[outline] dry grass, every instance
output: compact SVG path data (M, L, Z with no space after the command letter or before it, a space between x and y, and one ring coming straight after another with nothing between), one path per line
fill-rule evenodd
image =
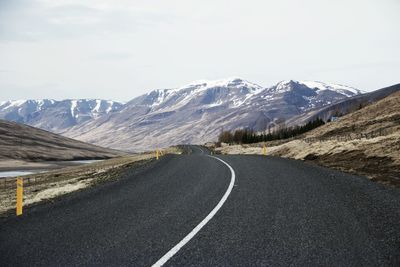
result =
M112 179L116 179L128 168L134 166L143 164L155 158L155 152L127 156L79 166L65 168L50 172L26 176L24 177L24 206L42 201L47 200L78 190ZM0 214L5 214L15 208L15 178L6 185L0 188ZM181 154L180 148L172 147L163 150L163 155L168 154Z
M356 174L364 175L374 180L390 185L400 186L400 91L374 104L368 106L360 110L342 117L339 121L329 123L313 130L296 140L277 143L278 142L267 142L267 154L270 155L303 160L313 161L322 165ZM262 154L262 143L246 145L223 146L215 149L217 152L225 154ZM354 137L360 133L367 134L381 130L388 134L381 136L368 139L364 138L349 140L342 139L341 137L346 136ZM311 138L312 142L305 142Z

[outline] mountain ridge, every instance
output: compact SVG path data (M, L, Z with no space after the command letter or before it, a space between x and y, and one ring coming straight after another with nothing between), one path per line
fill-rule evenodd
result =
M0 118L24 123L76 139L102 146L124 150L141 151L182 143L202 143L214 140L222 129L229 130L240 128L249 128L258 131L265 130L291 118L338 102L353 96L360 95L362 91L349 86L313 81L305 81L285 80L269 87L265 87L238 77L232 77L227 79L213 80L200 80L191 82L179 87L167 89L156 89L135 98L123 104L118 101L90 99L73 99L59 101L48 99L34 101L30 100L25 101L19 100L0 105Z
M35 100L16 100L2 101L0 104L0 119L2 119L22 123L57 133L61 133L66 129L73 126L88 120L97 118L98 117L120 109L123 105L122 103L110 100L94 99L67 99L63 100L45 99L39 99Z
M324 88L311 88L297 81L281 82L271 87L265 88L237 77L228 79L213 81L198 81L173 89L157 89L135 98L128 102L117 112L109 114L73 127L64 133L67 136L108 147L119 148L128 146L135 151L149 150L158 147L182 143L201 143L214 140L222 129L249 128L257 130L264 130L275 123L280 119L286 119L303 113L314 108L322 107L360 93L360 90L340 85L335 86L323 84Z

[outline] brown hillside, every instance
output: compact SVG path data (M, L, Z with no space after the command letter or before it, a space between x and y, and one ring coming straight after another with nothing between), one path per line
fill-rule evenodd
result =
M400 127L400 92L397 92L377 102L355 112L349 114L339 119L338 121L329 123L310 132L307 136L310 137L326 137L330 136L362 133L367 134L371 133L381 134L381 130L386 132L389 133L398 131Z
M0 121L0 160L9 160L11 159L33 161L48 160L66 160L89 159L99 159L116 157L126 154L119 151L104 148L68 138L39 129L22 124L1 120Z
M375 103L342 117L337 121L328 123L307 133L298 139L284 143L280 142L267 142L267 153L271 155L310 161L326 166L353 173L366 176L373 180L392 185L400 186L400 92L397 92ZM262 154L262 143L243 146L226 146L216 150L222 153L229 154Z

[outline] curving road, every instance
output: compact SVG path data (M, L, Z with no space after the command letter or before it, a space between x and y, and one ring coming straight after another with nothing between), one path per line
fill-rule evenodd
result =
M400 190L373 183L364 178L350 175L297 161L261 156L211 156L207 148L196 146L186 146L186 155L168 155L143 166L130 169L118 180L65 196L54 202L40 205L27 209L22 217L11 217L0 222L0 266L68 266L75 265L144 266L158 265L173 266L351 266L400 266Z

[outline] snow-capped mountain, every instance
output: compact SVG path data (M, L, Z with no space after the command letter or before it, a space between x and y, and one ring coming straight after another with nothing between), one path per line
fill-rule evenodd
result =
M151 107L151 111L160 110L173 110L181 108L188 105L194 105L201 106L204 108L208 108L227 104L232 107L240 106L243 102L254 95L259 93L264 89L260 86L238 78L229 79L214 81L197 81L175 89L163 89L155 90L147 94L134 99L126 104L129 106L146 106Z
M239 78L231 78L217 81L199 81L174 89L159 89L133 99L117 112L102 116L78 125L65 132L67 136L104 146L122 149L141 150L153 149L157 146L165 146L182 143L200 143L215 140L222 129L229 130L240 128L250 128L256 130L264 130L274 125L277 120L288 119L292 117L339 101L361 93L360 90L343 85L327 84L321 82L283 81L271 87L266 88Z
M271 87L263 87L240 78L230 78L216 81L196 81L180 87L171 89L158 89L138 97L125 104L113 101L90 99L67 100L59 101L46 99L42 100L25 100L7 101L0 103L0 119L4 119L23 123L78 139L87 142L119 149L138 151L153 149L157 146L166 146L182 143L200 143L215 140L222 129L229 130L240 128L250 128L257 131L264 130L275 125L278 120L291 120L291 124L295 123L292 118L363 93L359 90L348 86L307 81L282 81Z
M120 109L124 104L113 101L94 99L87 99L67 100L57 101L49 99L44 99L42 100L25 100L5 101L0 103L0 119L4 119L17 122L23 123L50 131L60 133L71 127L116 111Z

